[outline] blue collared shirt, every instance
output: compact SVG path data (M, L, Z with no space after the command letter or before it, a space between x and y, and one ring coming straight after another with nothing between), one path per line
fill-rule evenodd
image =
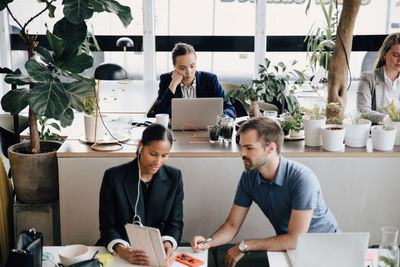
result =
M287 233L290 216L292 210L305 210L314 209L310 226L307 232L338 232L336 220L332 213L327 207L323 199L321 189L317 178L313 172L307 167L299 163L287 159L281 156L278 171L274 181L270 182L264 179L257 169L243 172L237 188L234 204L244 207L250 207L253 201L257 204L270 221L278 235Z

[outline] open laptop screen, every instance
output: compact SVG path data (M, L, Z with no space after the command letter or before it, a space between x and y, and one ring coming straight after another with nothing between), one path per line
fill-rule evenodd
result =
M288 255L293 267L339 267L349 267L364 266L366 253L369 239L369 233L306 233L298 236L297 245L296 250L287 251Z
M181 130L182 125L186 129L193 130L193 127L200 129L206 129L208 125L212 125L216 124L217 115L220 115L223 111L223 98L220 97L216 98L173 98L171 105L171 130Z

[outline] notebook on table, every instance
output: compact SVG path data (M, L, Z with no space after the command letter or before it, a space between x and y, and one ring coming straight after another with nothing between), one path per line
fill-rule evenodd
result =
M183 125L183 129L188 130L193 130L193 127L200 129L206 129L208 125L212 125L216 124L217 115L220 115L223 111L223 98L219 97L215 98L173 98L171 105L171 130L181 130Z
M166 256L163 245L159 229L157 228L142 226L134 224L126 224L125 227L131 246L134 250L138 250L145 251L149 259L150 266L166 267Z
M365 266L365 258L368 246L369 238L369 233L359 232L361 233L310 233L300 234L298 237L296 250L288 250L287 253L293 267L339 267L348 267Z

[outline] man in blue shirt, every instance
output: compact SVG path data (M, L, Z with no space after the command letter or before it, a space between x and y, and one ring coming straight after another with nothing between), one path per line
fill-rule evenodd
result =
M261 239L243 240L238 244L227 251L224 258L225 266L234 266L244 256L246 251L279 251L296 248L297 236L302 233L311 232L338 232L337 222L330 210L325 205L319 183L314 173L307 167L301 164L287 159L280 155L283 142L283 132L279 125L269 118L257 117L247 121L239 128L241 150L241 154L245 168L238 185L233 205L227 220L206 242L202 243L206 239L201 236L195 236L191 242L192 250L199 251L225 244L231 241L238 232L253 201L256 202L273 226L277 235Z

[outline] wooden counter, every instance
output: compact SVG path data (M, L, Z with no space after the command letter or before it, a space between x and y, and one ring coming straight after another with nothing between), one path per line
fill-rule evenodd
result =
M342 152L325 152L322 148L304 147L304 141L285 142L283 149L284 156L308 166L317 176L320 182L325 202L337 219L341 231L367 231L371 233L370 244L379 244L381 237L380 228L385 225L389 225L400 228L400 215L398 211L400 180L400 149L397 145L394 150L389 152L372 151L370 139L367 147L359 149L344 147ZM238 145L218 143L210 144L207 139L194 139L180 132L173 132L175 139L168 164L181 169L183 177L185 197L184 202L184 227L182 241L189 242L194 234L210 235L224 222L232 205L237 185L243 170L243 166ZM136 129L133 138L118 152L94 152L86 145L77 140L67 140L58 151L60 198L61 239L63 245L77 243L93 245L99 237L98 224L98 210L99 192L103 175L106 169L132 160L135 154L140 129ZM275 235L273 228L257 206L253 205L234 243L244 239L265 237Z

